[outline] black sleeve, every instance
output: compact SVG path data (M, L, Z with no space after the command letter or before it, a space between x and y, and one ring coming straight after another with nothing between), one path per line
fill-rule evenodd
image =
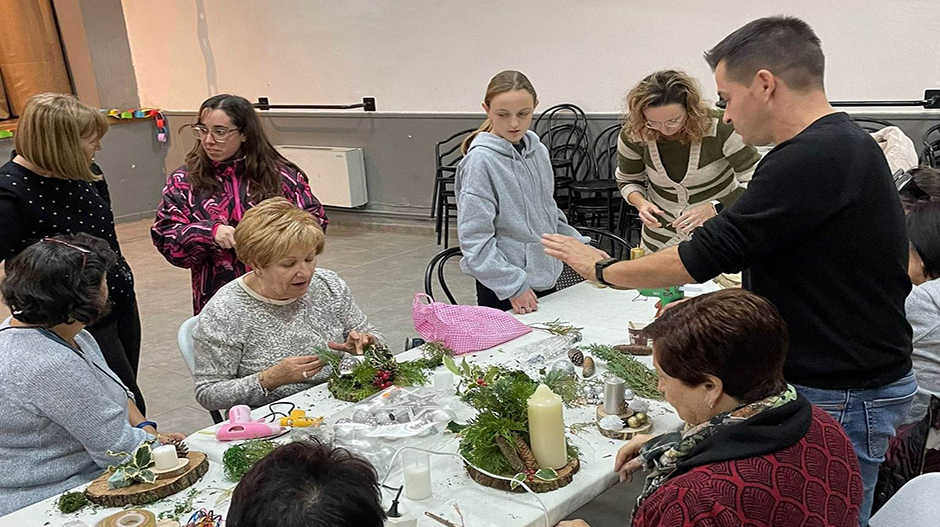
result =
M859 190L848 187L844 178L832 177L832 172L825 168L837 160L822 152L817 155L807 155L807 149L794 143L784 143L762 160L747 190L728 208L693 232L693 238L679 245L679 255L689 274L698 282L704 282L724 272L732 273L743 271L753 262L779 252L788 250L839 210Z
M97 192L108 205L110 208L111 204L110 194L107 183L105 179L102 171L96 163L92 163L91 168L92 173L96 175L103 176L101 180L93 182L93 185Z

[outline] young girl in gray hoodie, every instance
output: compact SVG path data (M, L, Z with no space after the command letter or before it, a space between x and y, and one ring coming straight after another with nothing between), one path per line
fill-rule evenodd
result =
M465 156L458 166L455 183L458 206L458 235L463 256L461 264L462 271L476 279L478 305L505 310L512 309L519 314L537 311L537 297L553 292L563 264L545 254L540 243L542 233L554 233L574 236L586 242L590 240L568 225L565 215L554 202L554 176L548 151L534 132L528 130L538 99L532 84L521 72L508 70L499 73L489 83L482 106L488 117L481 127L466 138L462 146Z

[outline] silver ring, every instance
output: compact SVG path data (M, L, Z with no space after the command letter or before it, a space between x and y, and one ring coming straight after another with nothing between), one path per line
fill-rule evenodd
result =
M303 371L302 374L304 378L305 379L309 378L308 377L307 371Z

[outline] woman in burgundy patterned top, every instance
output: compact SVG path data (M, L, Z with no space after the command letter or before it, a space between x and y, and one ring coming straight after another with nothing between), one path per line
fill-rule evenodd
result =
M813 406L782 379L787 344L786 327L775 307L765 299L742 289L729 289L691 299L671 308L645 330L654 341L653 363L659 377L659 389L686 424L683 430L656 436L637 436L619 451L614 468L624 480L643 468L649 471L644 489L637 501L632 523L634 527L738 526L763 527L857 527L863 488L858 462L853 447L839 424L823 411ZM582 520L560 523L567 527L587 526Z
M155 246L172 265L192 269L194 315L198 314L209 300L222 286L247 272L247 267L237 259L234 249L234 228L248 209L267 198L281 196L314 215L325 230L328 223L323 206L312 193L306 175L295 165L278 153L267 138L253 107L246 99L234 95L222 94L210 98L201 105L197 124L191 126L198 141L186 159L186 163L169 176L151 233Z

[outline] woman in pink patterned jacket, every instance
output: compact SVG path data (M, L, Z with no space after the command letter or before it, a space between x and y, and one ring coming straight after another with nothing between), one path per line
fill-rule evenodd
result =
M192 275L194 313L198 314L209 300L222 286L248 271L247 266L238 260L235 253L234 228L248 209L270 197L281 196L314 215L325 230L328 223L323 206L312 193L306 175L295 165L278 153L267 138L251 103L239 96L222 94L207 99L200 107L198 122L191 127L198 141L182 166L169 175L151 232L154 245L172 265L191 269Z

